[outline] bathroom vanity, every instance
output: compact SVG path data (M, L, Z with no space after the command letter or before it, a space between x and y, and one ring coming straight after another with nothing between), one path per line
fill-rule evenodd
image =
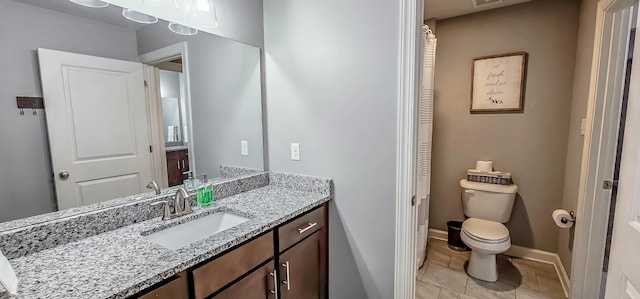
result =
M49 214L41 215L39 221L28 219L0 224L0 249L9 259L19 279L18 297L10 297L0 286L0 298L286 298L327 298L327 272L328 202L333 196L332 179L268 172L262 173L219 181L212 184L216 197L215 205L205 208L196 208L191 189L193 213L166 221L161 220L161 207L149 204L165 199L175 192L175 188L164 189L162 195L145 194L140 198L126 198L84 207L79 211L63 211L59 218ZM176 245L172 250L151 237L155 234L197 221L215 214L235 215L247 220L199 240ZM206 231L210 226L192 232Z
M227 251L222 254L178 274L132 297L145 299L156 298L174 299L179 298L295 298L326 298L327 278L327 210L326 203L321 206ZM193 290L192 297L189 290Z

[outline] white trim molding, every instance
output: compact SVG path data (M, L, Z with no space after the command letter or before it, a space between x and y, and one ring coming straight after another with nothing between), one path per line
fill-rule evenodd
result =
M571 271L572 275L570 298L595 298L600 292L611 191L601 188L602 182L613 178L622 94L631 22L630 14L631 8L639 0L601 0L598 4L597 11L591 77L586 119L586 132L584 141L577 212L577 218Z
M513 245L503 254L513 257L545 263L553 265L562 285L565 296L569 297L569 292L570 280L566 272L562 262L558 254L541 250ZM447 241L448 239L448 233L444 231L433 229L429 229L429 238Z
M421 34L422 26L423 0L400 0L399 7L398 82L397 111L396 178L395 250L394 263L395 267L394 276L394 299L409 299L415 297L415 279L417 270L416 255L417 207L411 202L415 195L416 165L416 135L417 128L416 113L419 94Z

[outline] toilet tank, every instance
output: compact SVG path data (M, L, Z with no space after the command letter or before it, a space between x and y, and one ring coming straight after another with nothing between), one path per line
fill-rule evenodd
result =
M469 217L476 218L504 223L508 222L511 216L516 194L518 189L517 185L501 185L473 182L464 179L460 181L460 186L463 188L461 197L464 214Z

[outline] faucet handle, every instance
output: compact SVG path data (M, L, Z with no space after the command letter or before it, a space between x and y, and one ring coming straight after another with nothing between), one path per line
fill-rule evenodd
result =
M163 204L163 213L162 220L167 220L171 219L173 214L170 207L170 201L168 200L163 200L151 203L150 202L150 206L154 206L158 205Z

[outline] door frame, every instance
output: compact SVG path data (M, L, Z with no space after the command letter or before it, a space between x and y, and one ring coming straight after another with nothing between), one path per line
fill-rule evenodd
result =
M184 88L181 92L184 96L186 111L186 117L187 133L187 147L189 155L189 170L193 171L194 177L196 173L194 145L191 101L189 64L188 45L186 41L174 44L140 55L139 59L141 63L152 65L163 62L172 60L179 56L182 58L182 64L183 82L181 82L181 89ZM164 148L164 135L160 131L157 125L153 123L150 134L156 137L152 139L155 148ZM166 157L159 159L159 155L166 154L159 151L154 151L154 162L163 161L166 165ZM167 167L162 165L155 165L156 167ZM163 136L160 140L156 136ZM166 170L163 175L166 175Z
M394 290L394 299L414 298L417 267L416 260L417 208L415 204L416 184L417 108L419 97L420 79L423 14L424 0L400 0L399 5L398 86L397 94L396 155L396 202L395 223Z
M143 64L144 70L147 107L147 113L149 124L149 134L152 147L151 155L152 155L153 180L162 188L168 188L168 175L166 155L166 150L164 141L163 116L162 104L160 94L160 83L159 73L156 67Z
M576 225L573 259L571 269L570 298L586 298L600 293L611 192L602 188L602 182L613 178L622 96L630 30L632 26L629 9L639 0L601 0L597 7L591 76L586 118L586 132L583 146Z

